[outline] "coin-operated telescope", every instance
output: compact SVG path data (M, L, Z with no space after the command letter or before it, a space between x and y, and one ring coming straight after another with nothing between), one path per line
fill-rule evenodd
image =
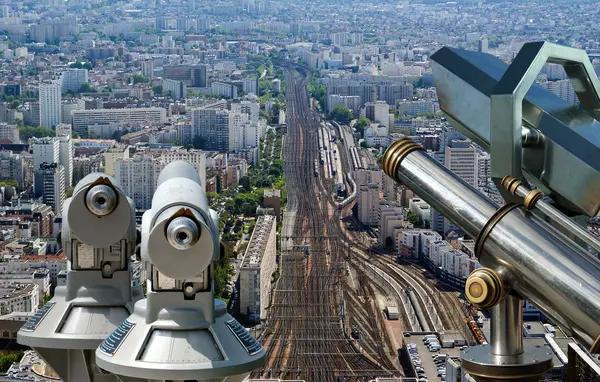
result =
M243 381L252 370L262 365L266 354L261 345L234 319L227 313L225 303L215 299L212 275L212 265L220 256L217 213L208 207L208 201L200 183L199 175L192 166L185 162L179 161L167 165L160 174L157 188L152 201L152 208L144 213L142 221L142 260L146 262L147 276L147 298L136 303L133 313L101 345L96 352L96 361L101 368L115 374L123 381Z
M101 382L116 381L115 376L99 369L95 362L95 350L131 313L135 302L144 296L140 288L133 288L130 261L136 246L135 206L132 200L126 196L113 178L100 173L93 173L82 179L74 189L73 196L64 201L62 221L62 245L68 260L66 285L56 287L54 297L40 309L24 324L17 337L19 344L33 347L64 382Z
M507 204L499 207L425 153L421 147L409 139L402 139L393 143L383 155L382 167L389 176L406 185L470 236L476 238L475 255L484 267L472 272L466 283L466 296L472 304L491 311L491 334L489 344L463 350L461 367L478 381L536 381L552 367L552 350L547 346L530 346L522 340L522 298L527 299L593 353L600 352L600 263L594 252L600 249L600 242L572 219L572 215L583 215L586 221L600 212L600 107L598 79L585 52L546 43L527 43L510 66L491 55L443 47L431 57L434 76L441 108L455 128L491 153L492 176ZM570 105L534 83L545 62L559 63L564 66L580 102L579 106Z

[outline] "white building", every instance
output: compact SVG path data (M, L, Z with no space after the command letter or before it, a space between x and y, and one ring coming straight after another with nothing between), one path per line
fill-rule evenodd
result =
M37 171L42 163L52 164L53 163L60 163L60 142L53 137L46 137L44 138L36 139L32 145L33 159L33 163L34 171Z
M357 193L358 215L359 221L366 225L377 225L379 216L379 197L380 187L376 184L357 185L358 189Z
M114 175L127 195L128 195L134 200L136 208L142 210L149 209L151 206L152 198L156 189L159 175L162 170L165 166L173 161L182 160L191 164L198 172L202 186L205 190L206 184L206 158L204 152L197 151L181 152L174 151L172 152L165 152L158 154L154 157L149 155L136 155L130 159L117 159L114 164Z
M389 105L384 101L366 102L364 109L364 117L368 118L370 121L386 127L387 131L384 133L381 132L380 135L388 135L390 127L390 119L392 119L392 125L394 116L390 117L389 109Z
M445 150L445 167L446 167L457 175L470 185L474 187L478 187L478 173L477 150L468 140L451 140Z
M415 214L419 217L422 223L422 227L430 227L430 205L423 200L416 197L409 200L409 210Z
M56 163L42 166L35 172L34 183L34 192L36 196L41 196L44 204L46 204L52 208L56 216L61 216L62 212L62 208L66 195L66 190L65 167L59 164Z
M187 85L182 81L164 78L163 81L163 91L170 92L171 98L177 100L185 98L187 94Z
M348 108L352 111L354 115L358 115L360 111L361 100L359 96L347 96L332 94L327 97L327 112L331 113L337 106L342 105Z
M235 100L231 104L231 113L244 114L248 115L249 120L253 123L258 123L260 115L260 103L246 100L239 101Z
M62 74L62 90L65 91L79 92L81 88L84 83L88 83L88 69L83 69L72 68L65 70Z
M267 308L271 295L272 279L277 268L276 259L276 217L269 215L263 215L258 218L240 268L239 280L240 284L239 296L240 304L240 313L254 319L259 318L263 321L267 316Z
M67 188L73 187L73 162L74 154L73 147L71 125L67 124L59 124L56 129L56 139L59 143L59 163L65 168L65 184Z
M115 164L115 177L126 194L134 200L136 208L144 210L151 208L152 197L155 189L155 171L153 158L149 156L136 155L131 159L118 159Z
M61 102L62 98L61 81L46 81L39 84L39 90L40 125L46 127L53 128L62 122L62 111Z
M0 142L3 141L9 141L13 143L18 143L20 142L19 137L19 131L17 126L5 123L0 123Z
M49 295L51 286L49 269L35 269L33 268L28 270L16 272L0 274L0 288L5 288L19 284L33 284L37 285L39 294L39 301L42 302L45 296Z
M37 311L39 304L39 295L38 286L34 284L17 284L19 285L6 286L0 289L0 315L4 315L16 312L21 312L25 313Z
M62 123L67 124L72 124L73 115L73 111L78 110L85 110L85 101L81 99L74 99L76 100L63 101L61 106L62 110L62 115L61 119Z
M166 120L166 109L153 107L149 108L133 108L111 109L73 110L73 129L80 134L87 132L88 125L98 125L116 123L123 125L128 125L132 127L149 126L154 126L163 124Z
M259 96L259 82L258 78L245 78L243 79L242 80L242 88L245 93L249 94L253 94Z
M145 77L152 79L154 76L154 62L151 60L146 61L142 62L141 71L142 75Z

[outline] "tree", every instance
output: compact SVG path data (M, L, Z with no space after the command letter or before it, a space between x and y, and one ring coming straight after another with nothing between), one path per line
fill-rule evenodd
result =
M22 141L26 141L33 137L38 138L53 136L55 136L55 131L51 129L41 126L36 127L28 126L19 127L20 138Z
M131 77L132 81L134 84L145 83L149 83L151 80L148 78L144 76L139 74L136 74Z
M161 85L157 85L152 87L152 90L155 95L161 95L163 92L163 87Z
M23 357L24 352L20 351L19 352L0 355L0 372L5 373L6 373L12 364L15 363L19 362Z
M412 211L409 211L407 215L407 218L410 223L413 224L414 227L421 227L422 223L420 216Z
M364 140L360 142L360 147L366 149L368 148L368 146L366 142L366 140L365 142Z
M17 109L20 104L20 100L17 99L12 101L10 106L11 106L12 109Z
M364 133L365 127L366 129L369 125L370 127L371 121L367 118L359 118L355 124L354 123L354 127L361 136L362 137Z
M14 179L5 179L1 181L0 182L0 187L13 187L18 188L18 182Z
M345 122L351 120L353 116L352 111L347 107L343 105L339 105L334 108L334 109L330 114L330 118L338 122Z
M94 89L93 89L89 83L86 82L82 84L79 90L79 92L84 93L94 92L96 90Z

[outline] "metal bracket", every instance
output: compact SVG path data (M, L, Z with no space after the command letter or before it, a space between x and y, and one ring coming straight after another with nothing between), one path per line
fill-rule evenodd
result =
M546 63L560 64L564 67L576 94L583 109L588 111L600 109L600 83L595 74L594 69L585 51L543 42L535 42L525 44L496 86L490 98L491 155L492 159L491 170L492 178L503 196L507 202L514 202L514 196L507 192L501 185L502 178L507 175L520 179L525 180L522 170L522 136L523 112L522 103L528 91L535 82L540 71Z

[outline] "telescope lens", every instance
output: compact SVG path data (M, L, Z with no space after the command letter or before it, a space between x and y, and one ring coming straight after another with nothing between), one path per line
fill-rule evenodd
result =
M200 236L200 232L199 228L195 222L189 218L185 217L177 217L170 222L167 228L167 239L171 246L179 250L185 250L191 248L198 240Z
M86 206L95 216L105 216L114 211L117 205L117 196L115 192L111 187L104 185L96 185L89 190L86 196Z

